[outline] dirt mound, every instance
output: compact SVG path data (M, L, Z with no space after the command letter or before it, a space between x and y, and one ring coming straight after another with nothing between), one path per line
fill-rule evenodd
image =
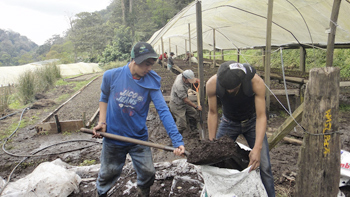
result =
M231 169L235 169L242 170L248 167L249 161L249 152L241 148L237 143L227 136L225 136L219 139L215 139L212 141L208 140L204 140L197 146L194 149L190 150L191 154L187 158L187 162L197 165L213 165L221 167L227 167ZM225 166L225 160L234 161L235 165Z

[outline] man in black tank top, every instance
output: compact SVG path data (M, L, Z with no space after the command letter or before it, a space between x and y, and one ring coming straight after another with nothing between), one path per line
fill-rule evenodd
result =
M227 135L235 141L240 134L244 136L252 150L249 155L250 161L249 166L251 166L250 171L254 170L260 167L260 173L262 181L269 197L275 196L274 181L271 169L268 144L266 134L267 119L265 109L265 87L264 82L261 77L256 74L256 70L248 64L241 64L234 61L231 61L221 64L216 75L212 76L206 83L206 91L208 98L209 109L208 112L208 120L209 140ZM220 120L219 129L218 126L218 111L217 100L221 100L223 114Z

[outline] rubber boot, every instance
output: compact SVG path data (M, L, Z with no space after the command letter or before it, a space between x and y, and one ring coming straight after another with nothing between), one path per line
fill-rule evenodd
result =
M196 131L197 129L197 120L195 119L191 119L193 118L189 119L189 123L191 131Z
M97 197L107 197L107 193L105 194L99 195L97 189L95 195Z
M138 197L149 197L150 193L150 188L148 187L149 188L145 188L137 187L137 189Z

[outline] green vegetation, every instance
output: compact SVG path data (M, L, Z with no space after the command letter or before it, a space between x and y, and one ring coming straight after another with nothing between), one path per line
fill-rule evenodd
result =
M114 62L109 62L102 67L104 70L107 70L120 67L124 66L128 63L125 61L112 61Z
M340 104L339 107L340 112L343 112L350 111L350 105L348 104Z
M50 64L39 68L33 71L27 71L25 72L21 75L19 77L17 89L18 97L20 101L24 104L27 104L34 100L34 98L35 94L44 92L48 90L53 87L54 84L58 78L61 78L60 71L59 67L56 66L56 64Z
M96 164L96 160L85 160L81 163L80 164L79 166L88 166Z
M28 38L10 30L4 30L0 29L0 66L7 66L23 64L33 62L33 57L35 49L38 47L35 43L29 40Z
M334 58L333 65L340 68L340 76L345 79L350 77L350 49L334 49ZM307 74L312 68L326 67L326 50L322 49L306 49L306 70ZM299 49L287 49L282 51L283 59L283 65L285 69L294 70L299 70L300 58L300 53ZM257 67L264 65L263 58L262 50L251 49L253 50L242 50L240 53L240 62L244 63L246 62ZM271 55L271 68L277 68L281 70L282 66L281 57L281 50L274 50ZM237 50L224 50L224 61L228 61L232 60L237 61ZM204 51L203 57L207 59L212 59L213 54L210 55L208 51ZM221 52L216 50L215 56L217 60L222 60Z
M8 108L10 103L10 99L11 91L12 87L8 86L4 86L6 87L0 87L0 112L1 112Z

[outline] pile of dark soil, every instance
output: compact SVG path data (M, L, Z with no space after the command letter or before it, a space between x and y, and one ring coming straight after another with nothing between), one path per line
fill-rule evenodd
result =
M249 162L249 152L241 148L237 143L227 136L223 136L222 138L216 139L212 141L208 140L202 140L198 146L191 150L191 154L187 158L187 162L197 165L213 165L219 167L223 167L233 169L243 170L248 166ZM230 162L234 162L231 165L227 166Z

